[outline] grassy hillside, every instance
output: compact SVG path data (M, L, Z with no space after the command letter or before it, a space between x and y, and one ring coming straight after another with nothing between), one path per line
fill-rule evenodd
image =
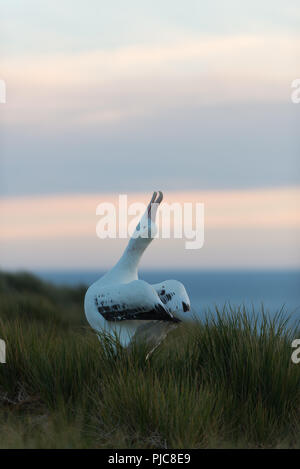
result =
M203 321L182 325L168 336L164 344L146 361L147 349L139 345L129 351L118 348L117 353L109 340L103 336L101 344L85 320L83 310L84 288L57 287L47 284L28 274L11 274L1 273L0 278L0 337L7 343L7 364L0 364L0 448L185 448L222 447L300 447L299 411L300 407L300 366L291 362L291 343L294 338L300 338L300 330L288 329L283 313L273 319L243 310L224 309Z

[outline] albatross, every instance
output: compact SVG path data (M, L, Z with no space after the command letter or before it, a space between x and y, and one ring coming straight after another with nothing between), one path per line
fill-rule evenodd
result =
M138 278L138 268L142 255L157 233L156 218L157 210L163 199L163 192L159 191L154 193L123 254L117 263L106 273L88 288L84 302L85 315L90 325L101 338L101 333L108 333L112 336L117 336L118 341L123 347L127 347L135 340L152 343L154 347L152 351L157 347L171 330L177 327L191 309L189 297L183 284L176 280L168 280L155 284L150 284Z

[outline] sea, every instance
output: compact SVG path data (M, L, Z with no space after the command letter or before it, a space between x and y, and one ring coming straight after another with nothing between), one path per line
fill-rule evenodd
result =
M248 311L254 311L260 314L262 310L273 315L282 309L285 314L292 315L293 319L300 320L300 270L217 270L213 271L195 270L139 270L139 278L151 283L158 283L168 279L175 279L180 281L184 284L189 295L194 313L201 318L208 312L214 312L217 308L221 309L226 305L230 305L233 309L244 305ZM40 277L57 285L67 285L71 286L82 285L88 286L100 277L105 272L97 271L86 271L82 270L60 271L35 271L35 273Z

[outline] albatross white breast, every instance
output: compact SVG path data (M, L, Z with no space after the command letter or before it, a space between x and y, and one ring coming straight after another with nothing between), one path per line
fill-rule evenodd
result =
M153 239L157 231L155 223L157 209L162 200L163 193L154 193L145 213L141 219L122 256L115 266L89 287L86 293L84 305L86 317L92 328L99 333L103 331L116 335L123 346L127 346L133 338L151 339L157 346L170 330L177 326L190 310L190 301L183 284L175 280L167 280L158 284L151 285L144 281L138 279L138 265L143 253Z

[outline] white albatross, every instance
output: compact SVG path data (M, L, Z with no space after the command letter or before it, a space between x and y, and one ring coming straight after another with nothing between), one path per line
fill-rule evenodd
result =
M142 217L122 256L115 266L88 288L85 296L84 307L87 320L92 328L98 333L105 332L117 337L122 346L126 347L134 339L140 340L154 344L152 351L156 348L171 330L175 327L186 317L186 313L190 310L190 300L183 284L176 280L169 280L153 285L138 279L138 266L142 255L153 239L157 232L157 228L155 222L157 209L163 198L163 194L159 191L154 193L145 213Z

